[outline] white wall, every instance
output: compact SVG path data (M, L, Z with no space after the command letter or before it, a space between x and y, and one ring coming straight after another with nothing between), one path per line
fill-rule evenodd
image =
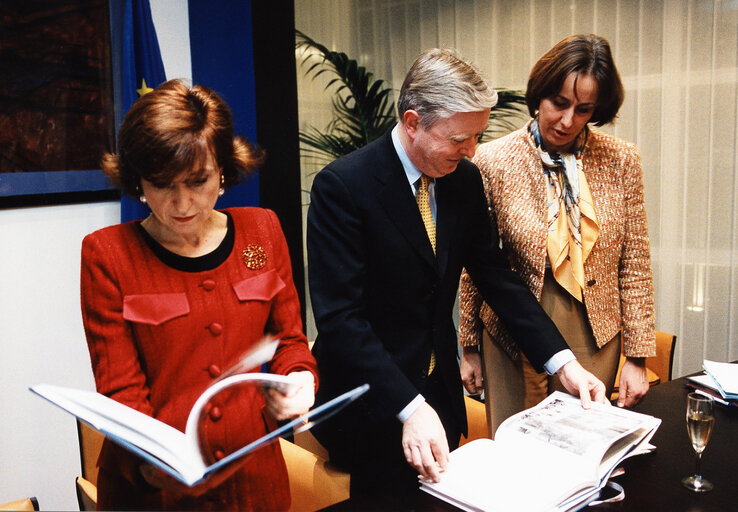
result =
M83 236L99 228L120 222L120 206L116 201L85 204L0 210L0 254L2 258L0 266L0 405L5 415L0 423L0 503L28 496L37 496L42 510L78 510L74 481L80 473L79 454L75 422L72 417L30 393L27 387L40 382L95 389L80 316L79 279L80 247ZM150 0L167 77L191 78L187 0Z

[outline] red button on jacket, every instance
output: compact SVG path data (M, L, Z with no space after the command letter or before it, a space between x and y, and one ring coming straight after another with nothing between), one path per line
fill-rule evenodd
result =
M222 372L221 371L220 367L214 364L213 364L209 366L208 371L210 375L212 378L216 378L220 376Z

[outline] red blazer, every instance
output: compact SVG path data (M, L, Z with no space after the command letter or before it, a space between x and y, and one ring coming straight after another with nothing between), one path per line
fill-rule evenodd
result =
M183 430L190 407L202 391L239 358L242 353L268 333L282 340L268 370L279 375L299 370L311 370L317 379L316 365L303 334L299 301L294 287L287 246L275 213L254 207L224 210L231 216L236 233L233 246L224 262L209 271L182 271L164 263L141 234L135 222L109 227L86 236L82 245L81 295L83 320L98 392ZM286 468L277 442L253 455L237 474L222 485L197 498L152 490L138 473L139 459L110 442L104 448L99 462L98 505L101 509L140 508L158 509L281 510L289 507L290 501ZM255 387L247 386L225 397L217 396L204 425L207 455L215 460L260 436L276 425L265 413L263 398ZM246 249L265 258L244 257ZM263 267L259 268L259 259L265 259Z

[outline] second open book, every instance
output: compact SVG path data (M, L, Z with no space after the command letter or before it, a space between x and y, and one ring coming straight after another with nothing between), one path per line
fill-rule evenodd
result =
M439 483L421 481L421 489L462 509L473 511L524 511L575 510L597 497L612 472L623 459L645 451L649 441L661 423L658 418L607 405L594 404L590 410L583 409L578 398L556 391L535 407L521 412L505 420L496 431L494 440L480 439L466 444L451 453L449 464Z
M106 436L187 485L194 485L225 466L244 457L258 448L279 438L306 430L337 412L369 389L366 384L333 399L270 432L228 455L214 464L208 465L201 454L198 436L198 427L204 409L210 399L225 389L237 385L247 384L276 388L285 393L289 393L293 387L299 385L290 376L248 372L272 359L279 341L266 341L255 350L245 355L238 364L226 372L200 395L190 411L184 432L96 392L45 384L40 384L30 387L32 391L77 417Z

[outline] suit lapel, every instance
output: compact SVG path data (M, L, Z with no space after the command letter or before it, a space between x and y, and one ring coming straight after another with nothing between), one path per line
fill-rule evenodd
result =
M386 136L384 147L385 151L385 162L377 172L377 178L380 182L380 186L377 196L378 201L394 224L418 254L433 267L437 268L437 262L418 208L400 161L392 145L391 138Z

